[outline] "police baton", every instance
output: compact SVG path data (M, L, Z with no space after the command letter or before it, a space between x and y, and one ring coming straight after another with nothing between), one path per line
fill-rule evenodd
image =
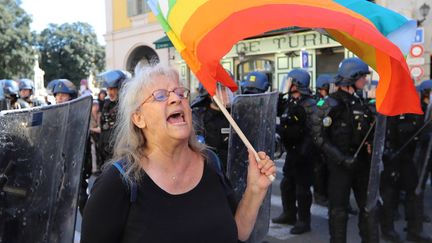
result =
M353 157L355 159L356 159L361 150L370 134L374 127L376 123L376 120L374 120L371 126L367 132L361 143Z
M421 126L410 138L398 149L390 159L391 160L392 160L398 156L412 141L416 138L418 134L424 130L430 123L432 120L432 119L430 119Z

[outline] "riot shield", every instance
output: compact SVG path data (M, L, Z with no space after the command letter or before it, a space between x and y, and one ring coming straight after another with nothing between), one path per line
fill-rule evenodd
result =
M240 95L234 97L231 108L231 115L249 140L256 151L265 151L273 159L275 134L276 116L276 109L278 98L277 91L272 93ZM229 139L228 155L227 174L237 196L241 198L246 186L248 159L248 154L247 149L235 131L231 128ZM261 242L269 230L271 188L270 188L259 211L254 229L248 241L246 242Z
M424 124L425 128L422 132L419 140L416 145L416 149L413 158L414 165L417 170L417 174L419 178L415 191L416 195L422 195L424 187L426 182L429 165L431 156L432 146L432 129L430 125L431 121L432 109L432 103L429 103L426 108L424 119ZM432 92L431 94L429 98L432 98Z
M422 154L423 155L418 157L418 161L414 161L417 170L417 174L419 177L415 191L416 196L417 195L421 195L423 192L427 175L428 171L427 171L429 164L431 156L432 148L432 134L430 133L429 133L424 136L425 138L417 144L417 147L420 148L420 153L423 152Z
M78 192L89 122L92 97L88 96L62 104L21 110L0 112L0 242L16 243L20 242L53 242L73 242Z
M383 169L382 157L384 149L385 142L386 124L386 116L379 114L377 114L376 121L376 125L373 143L372 159L371 160L369 177L366 206L366 211L369 212L375 208L376 208L377 202L379 197L380 177L381 173Z

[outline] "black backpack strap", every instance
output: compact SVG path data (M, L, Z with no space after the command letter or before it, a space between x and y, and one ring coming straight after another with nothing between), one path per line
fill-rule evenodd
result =
M211 167L217 174L224 188L226 195L233 193L233 189L232 189L231 185L225 175L222 169L221 163L219 158L215 152L209 149L206 149L204 152L207 157L208 163Z
M113 165L121 174L125 182L128 186L128 188L130 191L130 202L133 203L136 201L137 197L137 187L136 183L131 182L126 179L126 173L124 168L126 167L126 161L124 160L119 160L121 161L116 161Z

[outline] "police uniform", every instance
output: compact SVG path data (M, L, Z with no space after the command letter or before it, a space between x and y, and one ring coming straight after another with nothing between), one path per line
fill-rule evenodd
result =
M314 201L318 204L324 206L328 206L328 191L327 193L328 187L328 176L326 158L325 154L321 151L318 150L314 162L314 166L313 170L314 174L313 179L313 185ZM314 97L317 104L321 104L325 102L325 99L329 96L322 97L319 92L319 88L317 87L317 91ZM318 87L318 79L317 81L317 85Z
M360 212L358 225L362 242L379 242L378 225L375 208L368 212L365 211L371 158L366 145L372 143L372 134L367 135L373 123L374 117L365 101L354 93L346 92L343 88L356 90L356 82L361 79L365 82L365 75L370 73L367 65L358 58L349 58L342 61L335 79L335 84L341 88L329 96L324 102L317 105L317 112L313 113L312 120L314 141L326 155L329 175L328 185L329 201L329 220L330 242L346 242L348 211L351 190L352 188ZM366 143L362 142L367 137Z
M286 101L280 99L284 96L280 96L278 111L281 112L280 117L280 127L281 139L286 151L286 157L283 169L283 177L280 184L283 209L282 214L278 217L271 220L276 223L296 224L290 231L291 234L301 234L310 230L310 222L311 220L310 209L312 202L312 196L310 188L312 184L313 172L313 162L316 158L317 152L310 132L312 127L310 117L314 110L316 105L315 101L311 96L311 92L309 88L310 80L310 76L307 71L300 69L292 69L287 76L287 80L291 80L292 85L289 89L290 97Z
M111 145L111 138L114 128L116 121L117 114L118 108L118 101L113 101L109 100L106 100L102 109L100 120L100 124L101 130L99 142L100 142L99 146L100 150L100 159L101 157L99 168L107 161L112 158L113 153L113 149Z
M405 217L407 221L407 240L411 240L425 242L432 242L432 239L423 233L423 196L415 194L415 190L418 183L419 177L413 160L416 148L417 142L420 139L417 137L400 153L396 157L391 156L402 147L406 143L407 139L413 136L423 123L423 117L418 115L410 114L406 114L392 117L388 117L385 148L385 153L383 157L384 167L381 179L381 196L383 200L383 205L381 209L381 227L383 236L392 241L400 242L400 239L394 228L394 212L398 209L400 190L405 191Z
M329 97L324 104L317 106L320 110L321 115L326 114L322 121L324 126L321 137L315 138L323 151L327 156L329 176L328 186L329 200L329 227L331 238L331 242L346 242L347 213L351 189L353 189L357 204L360 209L359 222L360 234L364 242L378 242L379 240L377 224L374 212L368 213L364 210L366 202L370 165L370 156L367 151L367 147L363 144L355 161L353 157L366 135L373 121L373 115L366 104L359 98L354 95L339 89Z
M286 157L283 169L283 178L280 185L283 208L290 221L297 222L307 225L305 227L310 229L310 209L312 201L312 195L310 189L312 184L313 172L313 167L315 156L314 150L315 146L309 133L310 129L310 124L308 120L308 115L312 112L315 102L310 96L302 96L298 99L291 98L281 116L281 136L286 152Z
M228 152L228 144L229 140L230 126L228 121L220 110L215 110L210 107L210 98L198 105L193 105L192 110L194 127L197 135L203 137L206 145L210 146L210 148L217 154L220 159L223 171L226 173L227 166Z
M112 135L116 122L117 113L118 109L118 100L113 101L109 99L105 99L102 107L99 108L101 109L100 124L101 130L99 142L99 158L100 158L98 167L102 168L101 166L106 162L111 159L113 154L112 139ZM119 91L123 83L127 81L130 77L129 73L125 71L115 69L117 70L110 70L102 73L98 75L98 79L102 81L105 88L113 88Z

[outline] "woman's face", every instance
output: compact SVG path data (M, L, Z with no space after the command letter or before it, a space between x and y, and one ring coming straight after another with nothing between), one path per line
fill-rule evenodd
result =
M151 144L153 139L164 141L167 139L171 139L188 141L188 139L192 130L192 116L190 106L187 98L180 98L174 91L178 92L180 89L174 90L177 88L182 88L177 80L172 80L166 76L155 76L155 82L143 91L142 102L145 102L137 109L139 109L135 117L134 123L143 130L145 136ZM155 92L157 90L165 90L170 91L166 100L158 102L152 94L156 94L161 91ZM139 122L135 122L137 118Z

